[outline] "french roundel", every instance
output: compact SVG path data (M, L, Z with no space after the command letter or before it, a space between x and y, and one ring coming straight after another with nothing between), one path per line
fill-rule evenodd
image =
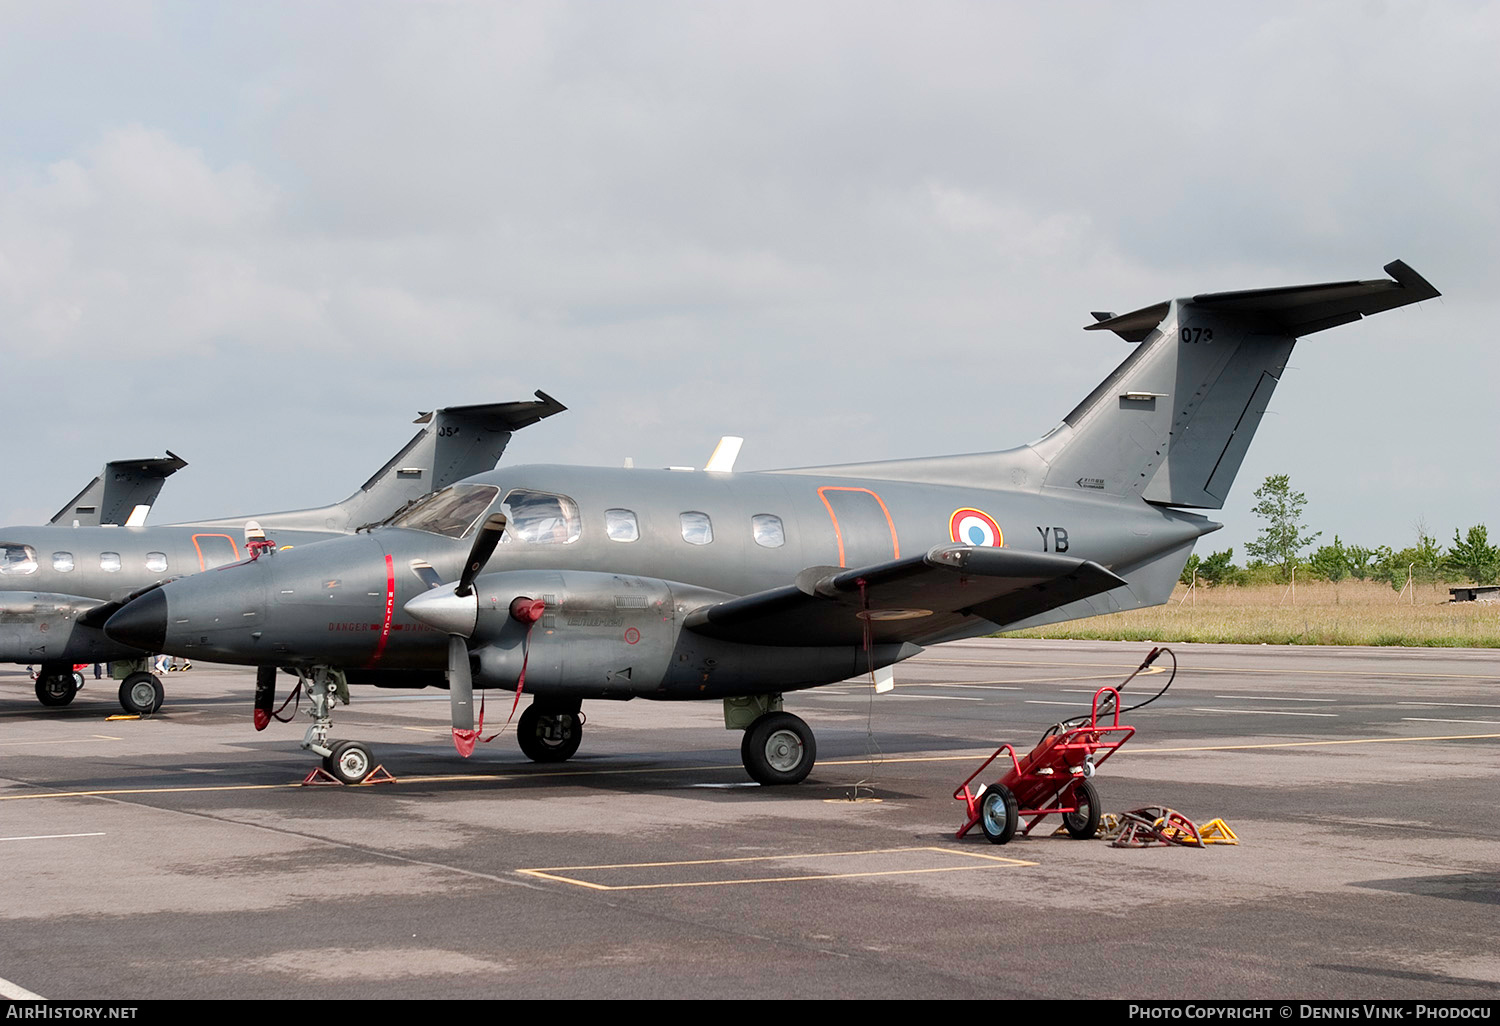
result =
M950 519L950 536L953 541L976 546L1000 546L1004 544L1002 531L994 519L983 512L973 508L965 508L955 511Z

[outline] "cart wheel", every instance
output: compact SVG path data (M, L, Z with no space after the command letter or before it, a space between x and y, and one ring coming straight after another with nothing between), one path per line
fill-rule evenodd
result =
M1004 844L1011 840L1018 824L1018 807L1013 792L997 781L982 796L979 805L979 822L987 839L993 844Z
M1097 832L1101 817L1101 807L1097 790L1090 780L1082 779L1074 787L1074 802L1078 811L1062 814L1064 826L1070 836L1076 839L1091 839Z

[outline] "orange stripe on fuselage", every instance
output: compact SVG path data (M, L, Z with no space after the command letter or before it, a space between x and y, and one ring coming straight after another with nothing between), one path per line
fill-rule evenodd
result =
M825 493L831 491L862 492L873 497L882 510L891 535L893 546L893 558L899 559L899 541L893 521L886 505L878 494L869 489L845 486L822 486L817 489L818 495L828 511L834 527L838 549L840 567L847 566L841 528L836 515Z

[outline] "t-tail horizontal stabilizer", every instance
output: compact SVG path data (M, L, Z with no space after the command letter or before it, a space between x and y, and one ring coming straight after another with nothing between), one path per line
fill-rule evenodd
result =
M1138 496L1160 505L1216 509L1221 508L1298 337L1440 295L1428 282L1400 260L1385 266L1391 280L1353 281L1195 295L1100 320L1085 330L1110 330L1139 345L1059 426L1031 448L1047 465L1044 487L1074 492L1081 488L1123 497Z

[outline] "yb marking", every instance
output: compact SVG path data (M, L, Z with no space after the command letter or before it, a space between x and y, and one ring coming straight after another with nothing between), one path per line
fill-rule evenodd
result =
M1057 526L1048 527L1036 526L1043 540L1043 552L1051 551L1059 554L1067 552L1069 548L1069 534L1067 529Z

